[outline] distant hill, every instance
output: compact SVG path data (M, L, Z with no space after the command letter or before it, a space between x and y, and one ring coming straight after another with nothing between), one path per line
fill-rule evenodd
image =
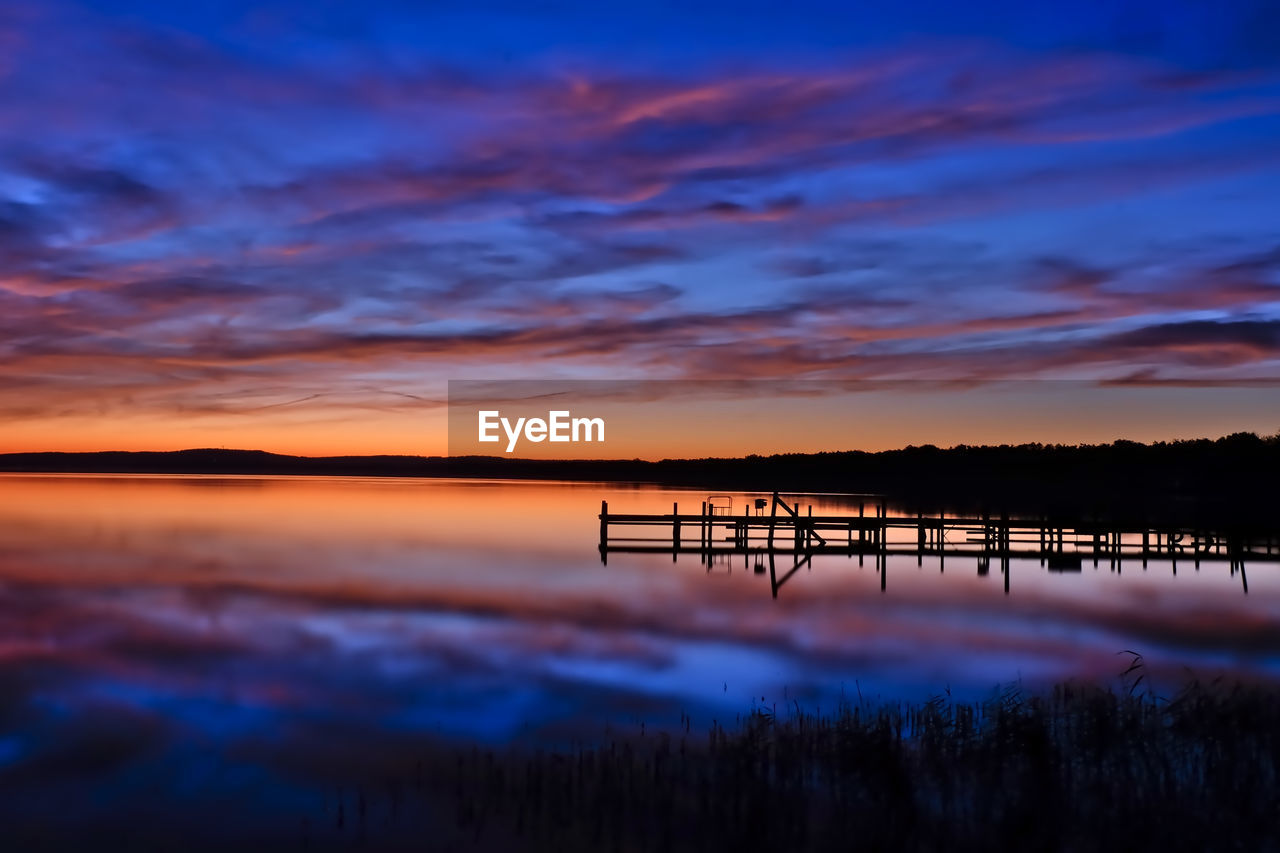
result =
M169 452L27 453L0 454L0 471L21 472L504 478L634 482L744 490L875 492L921 506L967 508L1008 505L1039 512L1137 512L1181 510L1271 521L1280 516L1280 437L1239 433L1229 437L1147 444L1123 441L1100 445L926 446L879 452L850 451L702 459L634 460L541 460L476 457L359 456L303 457L248 450L198 449Z
M0 471L12 472L87 473L318 475L378 476L438 476L441 464L449 461L440 457L395 456L391 455L369 456L309 457L285 455L256 450L214 449L192 449L166 452L140 452L118 451L68 453L48 452L0 454Z

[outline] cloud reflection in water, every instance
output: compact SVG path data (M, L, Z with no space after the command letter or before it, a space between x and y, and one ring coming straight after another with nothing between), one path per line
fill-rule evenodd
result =
M0 479L0 775L26 792L11 808L36 809L88 780L102 795L103 814L136 798L205 797L210 789L266 804L317 796L357 771L375 774L410 761L415 749L441 738L492 742L589 740L610 725L673 725L684 711L700 726L745 711L754 702L828 709L845 693L916 699L944 690L973 698L1017 677L1032 688L1064 678L1111 678L1124 666L1119 649L1141 650L1154 677L1177 678L1187 665L1199 673L1272 679L1280 672L1280 583L1267 566L1254 570L1247 597L1221 564L1172 574L1167 563L1055 575L1032 563L1014 563L1009 597L996 577L979 578L969 562L891 561L884 594L873 567L845 557L819 558L771 600L768 579L739 562L707 572L690 558L622 554L601 567L594 548L599 500L633 511L661 511L699 494L595 485L300 479L5 476Z

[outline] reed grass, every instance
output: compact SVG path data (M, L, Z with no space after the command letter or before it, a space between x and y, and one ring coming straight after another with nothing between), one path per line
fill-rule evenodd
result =
M576 750L459 753L452 767L453 826L457 848L615 851L720 850L1248 850L1280 850L1280 688L1193 682L1168 699L1141 688L1141 673L1135 669L1120 689L1064 684L1047 695L1028 695L1015 686L979 703L954 702L943 696L918 705L847 702L831 714L756 709L731 727L713 726L708 734L634 734Z

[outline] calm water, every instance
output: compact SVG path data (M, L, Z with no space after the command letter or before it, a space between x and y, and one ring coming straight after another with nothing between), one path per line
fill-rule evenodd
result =
M1260 679L1280 677L1280 568L1251 566L1246 594L1225 563L1179 565L1176 577L1166 561L1052 574L1033 562L1013 562L1007 596L997 569L980 578L972 561L890 558L885 592L871 560L819 556L772 597L768 578L738 560L706 569L695 556L613 554L603 567L596 549L600 500L617 512L669 512L673 500L695 509L703 493L599 485L290 478L14 476L0 476L0 780L5 782L8 812L55 813L69 801L111 817L158 798L175 812L215 796L238 809L310 804L347 774L400 766L419 744L438 737L489 742L590 739L614 727L673 725L687 712L697 728L760 704L828 709L844 694L914 699L941 693L977 698L1016 678L1032 689L1066 678L1111 679L1128 663L1125 648L1143 652L1152 677L1177 680L1186 672ZM813 499L815 513L836 508L831 499Z

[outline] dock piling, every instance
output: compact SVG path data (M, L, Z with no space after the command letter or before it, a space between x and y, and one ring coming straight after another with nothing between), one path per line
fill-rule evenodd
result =
M750 512L717 514L710 501L703 501L697 513L681 514L678 502L673 502L671 514L620 514L610 510L607 500L600 500L599 547L602 563L607 565L608 552L670 553L674 561L696 549L685 541L684 528L696 521L699 527L698 553L709 568L729 555L743 554L748 567L751 554L793 553L809 567L811 557L824 554L857 555L861 567L867 554L873 554L882 589L886 588L888 556L915 555L921 567L924 553L938 554L940 572L947 556L978 556L980 575L986 575L997 558L1006 589L1011 585L1010 566L1013 559L1037 560L1053 571L1089 557L1090 543L1095 567L1105 554L1114 572L1122 573L1124 556L1139 555L1145 569L1152 556L1169 559L1176 574L1176 560L1189 551L1198 570L1201 562L1228 564L1241 572L1241 587L1247 591L1245 561L1280 562L1274 532L1237 526L1227 530L1148 522L1108 522L1095 518L1074 522L1042 515L1023 521L1010 519L1008 511L984 512L976 516L915 513L890 515L884 501L874 500L867 515L867 500L859 501L858 514L814 514L811 503L802 514L799 503L792 505L775 492L768 517ZM658 527L656 535L637 538L611 527ZM1065 553L1066 530L1072 530L1073 554ZM778 541L778 528L790 528L792 536ZM725 536L717 537L716 525L725 527ZM831 535L845 532L843 543ZM901 531L891 538L890 528Z

